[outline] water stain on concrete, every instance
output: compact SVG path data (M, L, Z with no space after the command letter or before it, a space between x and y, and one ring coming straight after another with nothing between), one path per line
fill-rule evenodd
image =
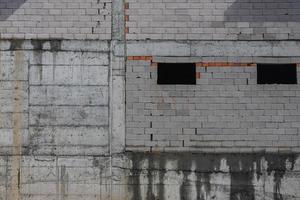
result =
M49 40L51 41L43 40L31 40L31 43L33 47L34 64L35 64L39 66L39 78L41 82L43 78L43 66L42 68L43 60L43 52L47 50L45 49L44 48L44 44L48 42L49 42L50 46L50 51L53 55L52 54L53 64L53 80L55 80L55 72L57 56L58 52L61 51L61 40Z
M230 200L254 200L255 198L255 190L252 182L254 177L254 173L256 173L258 178L261 176L261 159L262 159L261 155L257 154L248 154L244 157L248 158L246 159L240 156L243 156L241 155L235 154L237 155L228 155L226 159L229 166L231 182L230 189ZM259 167L255 170L255 165Z
M31 40L31 43L33 47L34 51L33 50L34 64L35 64L39 66L39 80L42 81L43 77L43 71L42 67L43 59L43 45L45 41L43 40Z
M180 199L185 200L191 199L190 194L191 193L189 189L190 189L191 185L190 186L189 175L190 175L192 171L190 170L184 170L186 169L190 169L192 164L191 160L187 158L183 159L180 159L178 163L179 167L179 169L181 169L183 176L182 185L181 183L180 189L180 193L179 191L180 197Z
M164 184L164 179L166 171L165 167L166 163L166 160L164 159L159 159L159 183L157 187L158 193L158 199L164 199L164 186L163 188Z
M50 43L50 49L52 52L56 52L61 51L62 41L60 40L51 40Z
M149 156L148 164L149 168L148 166L147 173L148 182L147 193L147 199L155 199L155 196L153 192L153 173L155 168L154 164L154 160L152 155Z
M273 199L276 200L282 200L284 199L282 194L281 193L280 189L281 187L281 181L287 170L292 170L294 169L295 162L297 158L297 156L295 155L279 155L281 156L275 155L271 155L265 158L268 164L267 172L269 176L273 171L274 173L273 177L274 175L273 182L274 180L273 193ZM290 169L287 168L286 166L286 162L290 162L291 164Z
M57 57L59 51L61 51L61 41L59 40L51 40L50 43L50 49L53 55L52 54L53 58L52 56L53 61L52 59L53 67L53 80L55 80L55 77L57 76L55 76Z
M230 154L226 153L222 154L176 153L162 153L158 154L152 153L128 153L128 158L131 160L132 166L130 170L131 174L129 178L129 188L133 195L132 200L142 199L140 179L143 175L145 167L147 170L147 179L148 181L146 199L151 200L157 199L161 200L165 199L164 188L164 178L166 171L172 170L177 172L178 175L183 174L183 179L181 182L179 194L181 200L186 200L193 199L191 189L192 187L190 177L191 173L196 174L196 199L199 200L214 198L209 196L211 188L211 175L217 173L228 173L230 177L230 183L229 200L255 200L255 189L254 182L257 182L262 177L265 170L270 175L272 171L274 174L274 200L282 200L283 198L280 192L281 180L287 170L292 170L297 156L296 154L268 154L264 153L242 154ZM159 176L160 176L156 191L153 190L154 173L158 171ZM176 161L179 165L174 169L166 169L166 163L171 161ZM225 160L228 168L227 172L221 166L222 160ZM290 169L287 168L286 162L293 163ZM192 169L192 163L196 163L195 169ZM267 169L264 168L263 163L267 163ZM159 163L158 167L154 163Z
M143 154L139 154L135 155L130 155L130 159L132 163L132 167L130 170L129 185L129 191L131 191L132 195L132 200L138 200L142 199L140 187L140 175L142 170L141 165L142 161L145 159Z
M61 181L61 194L62 200L68 199L68 187L69 177L68 173L66 169L66 166L61 166L61 179L60 177Z
M24 42L24 40L16 39L15 40L11 40L10 42L10 46L9 50L12 51L22 50L22 46Z

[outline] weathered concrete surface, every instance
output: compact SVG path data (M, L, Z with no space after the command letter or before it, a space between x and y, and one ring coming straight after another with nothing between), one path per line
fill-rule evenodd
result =
M25 199L56 199L98 199L146 200L161 199L177 200L203 199L246 200L250 199L261 200L281 200L285 199L298 200L300 183L300 165L299 154L267 154L263 153L251 154L203 154L181 153L125 153L111 157L101 156L22 156L20 160L21 177L17 177L20 181L20 198ZM9 189L12 184L10 177L13 157L1 156L0 161L0 199L8 199ZM112 168L109 166L112 160Z
M209 154L175 153L127 153L118 166L127 177L119 179L127 181L128 187L126 199L167 199L171 200L176 199L186 200L195 199L206 199L255 200L270 199L279 200L288 199L299 200L300 174L300 161L297 154L267 154L263 153L251 154Z
M262 62L257 60L259 57L264 58L270 58L279 59L280 57L284 57L298 59L298 61L294 60L294 62L299 62L300 42L298 41L212 41L214 40L206 41L198 41L200 40L190 41L181 40L165 41L154 40L148 41L140 41L129 40L127 43L127 56L142 56L146 55L166 57L170 56L183 57L211 57L217 59L223 58L223 60L227 58L232 58L237 60L246 57L252 58L252 62Z
M109 78L110 92L109 90L110 98L110 116L109 120L110 128L110 154L120 153L125 151L125 86L126 56L126 48L125 33L124 29L125 25L124 12L124 5L125 1L114 1L112 5L112 34L110 50L110 65L111 69Z
M109 177L110 172L109 119L109 43L96 41L68 41L54 40L50 41L42 40L0 40L0 145L0 199L16 200L21 199L109 199L110 191Z
M223 154L159 153L125 152L125 63L124 55L127 50L121 36L117 36L113 42L86 41L2 40L0 44L0 147L0 200L15 200L19 199L38 200L48 199L59 200L93 199L110 200L132 199L137 200L171 199L236 200L264 200L281 200L285 199L298 200L300 183L299 177L300 165L299 157L297 153L266 154L262 153L244 154ZM157 53L154 58L156 61L178 59L161 56ZM141 55L148 52L141 51Z
M23 155L63 155L67 154L84 155L94 155L105 154L109 152L109 129L108 125L109 101L109 84L108 80L109 70L109 42L71 41L54 40L50 41L40 40L2 40L0 44L1 76L1 126L2 138L1 153L18 155L19 149L12 150L11 145L21 147ZM13 137L9 134L13 132Z
M144 126L143 122L132 124L131 119L143 120L140 101L149 101L151 105L157 101L178 100L178 114L184 114L194 109L180 105L180 98L192 94L183 87L167 87L171 91L163 91L156 85L152 85L155 91L146 91L150 86L145 84L148 75L155 79L155 71L150 71L151 61L127 61L126 56L153 56L152 62L249 62L300 63L299 3L295 0L270 0L263 2L256 0L199 1L189 0L182 2L175 0L125 0L1 0L0 5L0 191L0 200L141 200L300 200L300 172L299 143L299 86L289 87L263 87L255 90L255 71L237 68L222 71L218 68L202 71L198 69L202 77L194 93L199 95L196 103L210 96L209 102L223 97L234 96L236 101L251 96L250 112L259 115L266 110L270 116L275 112L283 115L263 119L268 121L268 128L274 128L268 136L262 134L259 123L249 124L251 131L256 133L252 146L265 145L264 138L272 151L289 149L289 153L267 153L235 154L242 150L224 140L231 139L225 134L220 136L215 132L203 131L208 137L195 138L199 141L192 145L196 147L212 145L195 153L180 152L182 143L173 142L175 153L164 153L126 152L125 141L131 141L138 146L150 139L147 134L137 134L142 129L125 129L131 126ZM273 104L275 108L254 108L263 100L255 96L280 101ZM215 151L217 135L228 148L218 150L221 154L207 154ZM130 106L130 100L134 100L132 116L125 115L126 103ZM250 149L243 134L236 139L243 141L237 144L246 147L243 152ZM218 121L223 120L209 115L210 126L215 128ZM229 108L219 104L210 106L209 113L218 111L216 107ZM163 149L167 149L162 135L156 138ZM277 130L276 124L272 120L283 121L281 129ZM135 90L137 85L145 88L125 94L125 90ZM238 130L233 128L226 133L241 133L243 129ZM167 126L175 123L157 123L153 126ZM165 98L149 97L164 92ZM166 138L173 140L176 128ZM237 87L229 86L232 82L245 85ZM244 105L237 105L236 110L242 110ZM174 98L179 89L179 99ZM186 135L192 130L182 130ZM218 84L212 91L211 84ZM147 144L152 149L153 141ZM259 146L256 150L267 150ZM252 120L259 121L253 114ZM206 113L200 108L199 114ZM221 80L222 76L231 80ZM249 114L245 111L241 116ZM157 121L163 118L155 117Z
M20 157L20 174L15 177L20 182L17 186L19 197L10 197L11 193L10 188L14 187L13 179L10 175L13 169L13 162L14 156L0 156L0 172L1 176L0 181L0 199L28 199L33 200L51 199L55 200L62 199L109 199L110 193L109 194L110 188L109 180L106 175L109 174L109 157L74 157L36 156L24 156Z

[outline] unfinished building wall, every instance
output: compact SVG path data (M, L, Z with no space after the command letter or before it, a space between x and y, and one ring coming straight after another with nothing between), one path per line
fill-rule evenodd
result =
M0 162L0 199L111 199L112 156L123 151L125 139L124 92L124 55L116 56L113 51L121 51L124 45L123 40L123 2L118 2L113 5L111 1L93 0L67 1L63 0L51 1L17 0L17 1L0 1L0 50L1 92L0 111L1 115L0 134L1 139Z
M221 1L162 1L127 0L125 6L127 60L126 71L126 149L137 153L130 156L131 169L127 169L132 174L130 188L134 199L298 199L299 195L295 188L299 187L298 170L290 161L293 154L298 161L299 149L299 84L289 85L259 85L257 81L257 64L265 63L278 64L298 64L296 75L299 80L299 1L241 1L237 0ZM173 63L192 63L196 65L196 85L158 84L158 66L168 62L171 69ZM278 160L283 157L287 158L282 162ZM262 157L258 156L262 152Z
M299 170L296 163L299 163L299 84L272 84L262 85L257 83L257 63L299 63L299 45L299 41L258 42L240 41L127 41L126 100L126 149L135 152L130 157L128 172L131 183L129 187L133 193L133 199L239 199L297 199L299 195L297 191L300 182L298 176ZM174 63L195 63L196 69L194 75L196 79L196 85L158 84L158 68L160 63L169 63L171 69ZM299 64L297 70L297 76L299 81ZM296 162L291 162L294 157Z
M128 16L128 20L126 24L128 31L127 39L132 39L143 40L147 39L160 40L278 40L299 39L300 3L296 0L291 0L287 1L281 0L259 1L229 0L225 1L209 0L196 1L188 0L184 2L175 0L166 1L164 0L127 0L129 10L125 11Z
M21 199L70 199L132 199L136 200L173 199L231 199L252 199L299 200L299 84L285 87L278 85L262 86L256 85L256 63L300 63L299 41L282 41L298 38L298 3L294 0L282 2L278 0L265 2L251 1L201 1L197 2L155 1L58 0L52 1L21 0L13 1L0 1L0 37L0 109L0 199L16 200ZM196 63L197 84L193 86L157 86L156 81L158 63L177 63L181 62Z
M299 101L299 84L292 85L276 84L258 84L256 62L265 63L268 59L260 58L246 58L240 57L230 62L221 60L216 62L216 57L208 57L209 52L205 52L206 57L145 57L141 56L131 57L127 60L126 105L126 134L127 149L133 149L149 151L153 150L172 151L206 151L210 152L245 151L249 152L262 150L271 151L285 150L292 151L299 151L300 140L299 131L300 118ZM196 85L187 85L169 84L163 85L158 83L158 63L171 63L170 65L177 63L196 63ZM275 63L281 63L292 59L291 58L269 59ZM298 67L296 72L299 80L300 76L300 68ZM261 48L257 46L257 52ZM270 70L269 74L275 73ZM198 44L200 49L202 44ZM238 59L243 60L238 63Z

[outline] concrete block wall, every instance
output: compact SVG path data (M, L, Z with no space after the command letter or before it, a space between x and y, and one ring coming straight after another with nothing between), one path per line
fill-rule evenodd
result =
M129 60L127 64L126 110L127 116L126 121L127 127L126 131L127 135L126 142L128 149L134 148L148 150L185 151L211 151L215 152L238 151L258 151L262 150L273 151L283 150L294 151L299 151L300 142L299 129L300 120L299 85L258 85L256 78L257 74L255 65L247 66L237 66L227 66L223 63L213 63L209 66L200 66L196 68L197 80L197 85L157 85L157 66L149 61L141 61ZM300 68L298 67L297 79L300 80Z
M299 28L300 24L300 3L296 0L291 0L287 1L281 0L256 1L232 0L221 1L213 0L204 0L198 1L188 0L183 2L176 0L127 0L128 8L126 11L127 19L126 25L128 34L126 39L133 40L143 40L147 39L160 40L292 40L300 38L300 32Z
M111 0L74 0L70 1L60 0L51 1L45 0L36 1L38 0L4 0L0 2L0 38L4 38L35 39L40 38L44 39L51 38L78 39L96 39L107 40L111 38L111 25L112 21L111 16L111 11L112 7Z
M208 199L252 199L299 200L299 104L299 89L297 84L292 87L260 87L254 84L256 71L253 63L269 62L282 63L300 63L298 4L296 0L284 1L248 2L236 0L222 2L212 1L190 2L161 1L61 0L5 0L0 3L0 200L45 199L61 200L92 199L148 199ZM198 69L198 83L194 88L176 87L160 87L154 84L156 71L155 62L179 62L184 61L202 63ZM147 116L151 112L157 115L163 111L166 116ZM267 107L261 115L261 100ZM157 133L151 137L146 129ZM204 63L216 64L205 68ZM200 128L189 128L200 124ZM209 130L218 131L215 135ZM277 152L272 154L263 151Z
M142 41L132 41L127 43L128 55L126 77L126 144L127 150L150 151L179 151L222 152L248 152L267 151L276 152L280 151L299 152L300 141L299 132L299 83L294 85L257 85L257 78L256 63L263 63L299 63L299 42L259 42L245 41L241 42L231 41L202 41L182 42L162 41L158 42ZM189 62L196 63L196 71L197 81L196 85L157 85L157 63L181 63ZM297 75L299 81L300 70L298 64Z
M298 41L245 41L157 40L128 40L126 44L127 55L126 70L126 150L130 152L125 154L125 160L114 165L125 171L119 172L126 177L118 179L128 185L128 192L123 192L131 199L219 199L228 199L233 200L244 199L269 200L299 199L299 166L299 96L299 60L300 50ZM256 63L298 63L297 71L298 85L258 85L256 81ZM181 63L191 62L197 64L196 73L197 85L157 85L157 63ZM121 186L119 181L112 192Z

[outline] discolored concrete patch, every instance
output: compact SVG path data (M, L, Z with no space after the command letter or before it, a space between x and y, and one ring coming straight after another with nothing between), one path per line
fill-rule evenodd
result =
M298 154L268 154L264 153L242 154L234 154L222 153L218 154L166 153L128 153L127 155L131 165L127 169L129 174L128 179L128 188L132 195L131 199L187 199L219 199L242 200L248 200L263 199L266 194L265 185L273 186L273 199L276 200L297 198L296 196L292 198L288 198L289 194L285 192L285 188L281 185L283 178L287 172L298 174L299 166ZM273 179L271 183L266 182L267 178ZM292 180L284 179L287 182Z

